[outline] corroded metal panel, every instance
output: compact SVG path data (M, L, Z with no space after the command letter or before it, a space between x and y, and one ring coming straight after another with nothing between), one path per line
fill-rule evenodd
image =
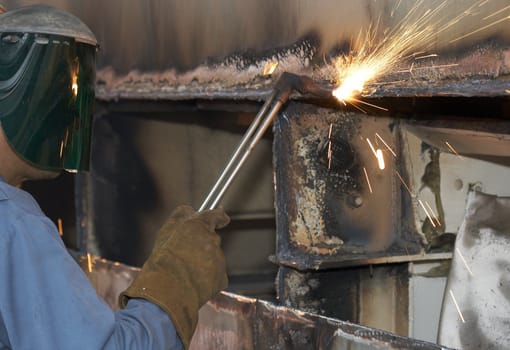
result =
M408 255L419 252L421 248L421 239L413 225L413 215L410 195L406 194L399 179L407 176L402 163L398 120L320 108L306 104L294 102L275 121L274 161L276 189L277 237L276 259L278 263L303 270L333 267L344 262L384 256ZM378 162L377 151L383 154L384 167Z
M360 306L359 302L360 284L360 268L350 268L330 271L302 272L283 266L279 270L277 280L277 292L280 302L285 306L346 321L359 323L359 310Z
M407 264L392 264L344 268L335 270L302 272L286 267L281 267L278 274L277 285L278 297L283 305L312 313L386 330L402 335L408 335L409 311L409 277Z
M200 309L199 323L191 344L190 349L240 349L255 350L278 349L325 349L350 349L354 350L383 349L445 349L437 345L396 335L392 333L329 318L291 308L276 305L272 303L229 293L223 292ZM94 257L76 255L75 257L93 284L100 296L104 298L112 308L116 308L117 295L135 278L140 269Z

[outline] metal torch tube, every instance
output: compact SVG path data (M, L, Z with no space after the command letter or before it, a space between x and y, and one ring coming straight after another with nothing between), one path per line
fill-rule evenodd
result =
M261 109L247 131L216 182L199 209L200 212L206 209L214 209L246 160L271 124L275 116L288 99L292 91L296 90L302 93L310 93L319 97L329 97L332 93L319 87L309 78L304 76L300 76L292 73L284 72L280 77L275 86L273 92Z
M255 147L271 124L275 116L278 112L284 103L279 99L274 105L266 117L263 121L260 127L255 135L246 151L242 155L242 156L233 169L214 199L208 209L214 209L223 196L238 172Z
M259 126L264 117L276 98L278 97L279 91L273 91L273 92L264 104L258 113L248 129L234 152L227 163L221 174L201 205L198 211L204 211L208 206L208 209L213 209L221 198L225 191L228 185L224 185L220 193L214 199L213 203L209 204L219 187L223 182L244 149ZM229 175L229 185L232 180L233 176ZM246 158L244 154L242 158ZM240 166L235 166L239 169ZM238 169L235 172L237 173Z

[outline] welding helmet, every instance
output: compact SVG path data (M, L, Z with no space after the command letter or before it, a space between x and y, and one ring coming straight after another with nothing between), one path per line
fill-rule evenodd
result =
M89 28L77 18L64 11L47 6L38 5L24 7L0 14L0 124L9 143L16 153L29 163L38 168L48 170L87 170L89 165L95 74L95 57L97 49L97 40Z

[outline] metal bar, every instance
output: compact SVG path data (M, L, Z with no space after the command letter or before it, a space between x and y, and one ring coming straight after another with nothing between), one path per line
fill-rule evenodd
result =
M200 207L199 211L206 209L214 209L223 196L240 169L256 145L272 122L275 116L288 99L292 91L296 90L303 94L308 93L318 97L330 97L331 91L318 87L310 77L300 76L295 74L284 72L280 77L276 84L270 97L252 123L242 140L213 187ZM244 147L249 143L247 150Z
M283 101L277 101L272 108L267 116L263 121L260 127L251 142L248 148L242 155L242 156L233 169L225 182L223 186L217 194L213 201L208 209L214 209L223 196L240 169L246 160L252 152L256 145L262 137L265 132L271 124L275 116L278 112L283 104Z
M241 153L260 124L269 108L273 103L278 94L278 91L274 91L270 96L256 116L234 152L214 185L201 205L198 211L202 211L206 209L213 209L221 198L216 197L214 200L214 204L210 203L219 187L225 179ZM222 195L225 191L227 186L222 188Z

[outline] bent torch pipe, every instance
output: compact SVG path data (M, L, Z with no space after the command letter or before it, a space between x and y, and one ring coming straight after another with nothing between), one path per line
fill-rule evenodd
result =
M328 98L332 96L332 92L317 86L311 78L290 73L284 72L278 80L271 94L257 114L255 118L249 127L212 188L199 209L201 211L208 209L214 209L222 198L242 166L250 155L255 147L271 124L274 118L281 108L287 101L293 91L297 91L302 94L307 94L322 98Z

